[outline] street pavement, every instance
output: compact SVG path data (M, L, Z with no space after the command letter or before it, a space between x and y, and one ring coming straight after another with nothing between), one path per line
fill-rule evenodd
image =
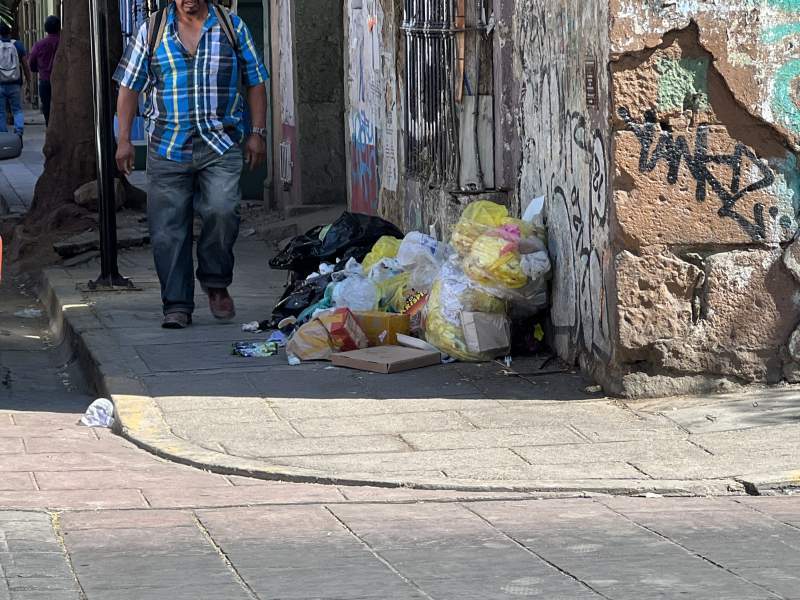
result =
M286 483L214 474L164 461L103 429L89 429L75 424L92 397L87 394L73 355L48 332L46 319L13 317L18 310L38 307L32 295L20 295L6 283L0 290L0 600L312 600L417 599L440 600L537 598L556 599L625 599L674 598L747 600L800 598L800 502L797 497L614 497L602 494L499 493Z
M444 365L389 375L335 368L324 362L288 366L285 354L260 360L230 356L232 341L265 339L266 335L243 334L240 323L267 318L282 291L285 273L268 269L269 246L257 240L243 239L238 245L234 293L239 311L235 323L214 323L199 288L194 326L184 331L160 330L159 287L148 248L122 252L121 269L139 288L135 292L87 293L85 283L99 272L97 263L47 270L45 293L51 312L81 351L94 385L114 400L126 438L162 456L219 472L285 480L390 485L429 489L633 492L721 494L800 487L800 394L797 386L729 390L725 395L634 402L606 398L582 376L547 356L516 358L510 368L498 363Z

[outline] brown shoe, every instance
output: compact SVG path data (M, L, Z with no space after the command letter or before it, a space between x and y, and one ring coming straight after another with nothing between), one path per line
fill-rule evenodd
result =
M172 312L166 314L162 322L162 328L169 329L183 329L191 325L192 319L190 314L183 312Z
M227 289L228 288L208 288L207 292L209 299L209 305L211 313L216 319L223 320L229 320L234 318L236 314L234 302Z

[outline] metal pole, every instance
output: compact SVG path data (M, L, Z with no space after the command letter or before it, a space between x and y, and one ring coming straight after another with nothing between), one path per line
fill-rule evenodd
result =
M117 241L114 175L115 171L114 159L115 147L113 132L113 113L111 105L111 76L108 53L107 0L90 0L91 40L91 50L94 98L95 134L100 235L101 273L97 280L89 284L89 288L132 287L131 282L119 274L117 260Z

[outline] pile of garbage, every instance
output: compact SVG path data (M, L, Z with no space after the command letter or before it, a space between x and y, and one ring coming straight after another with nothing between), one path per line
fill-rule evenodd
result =
M291 364L312 360L333 360L335 365L339 354L380 347L385 360L387 347L406 346L418 352L436 353L439 358L481 362L508 354L511 344L510 314L535 314L547 305L547 283L552 269L546 248L542 198L535 200L521 220L511 216L505 206L482 200L468 204L447 243L417 230L404 235L394 225L377 217L346 213L330 226L316 228L293 239L270 263L273 268L290 270L290 281L270 319L257 325L261 329L279 332Z

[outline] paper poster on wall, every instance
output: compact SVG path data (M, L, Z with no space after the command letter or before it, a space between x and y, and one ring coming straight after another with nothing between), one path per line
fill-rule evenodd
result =
M382 168L382 187L389 191L396 192L398 184L397 130L397 121L398 121L396 104L394 104L389 113L383 133L382 146L383 159Z

